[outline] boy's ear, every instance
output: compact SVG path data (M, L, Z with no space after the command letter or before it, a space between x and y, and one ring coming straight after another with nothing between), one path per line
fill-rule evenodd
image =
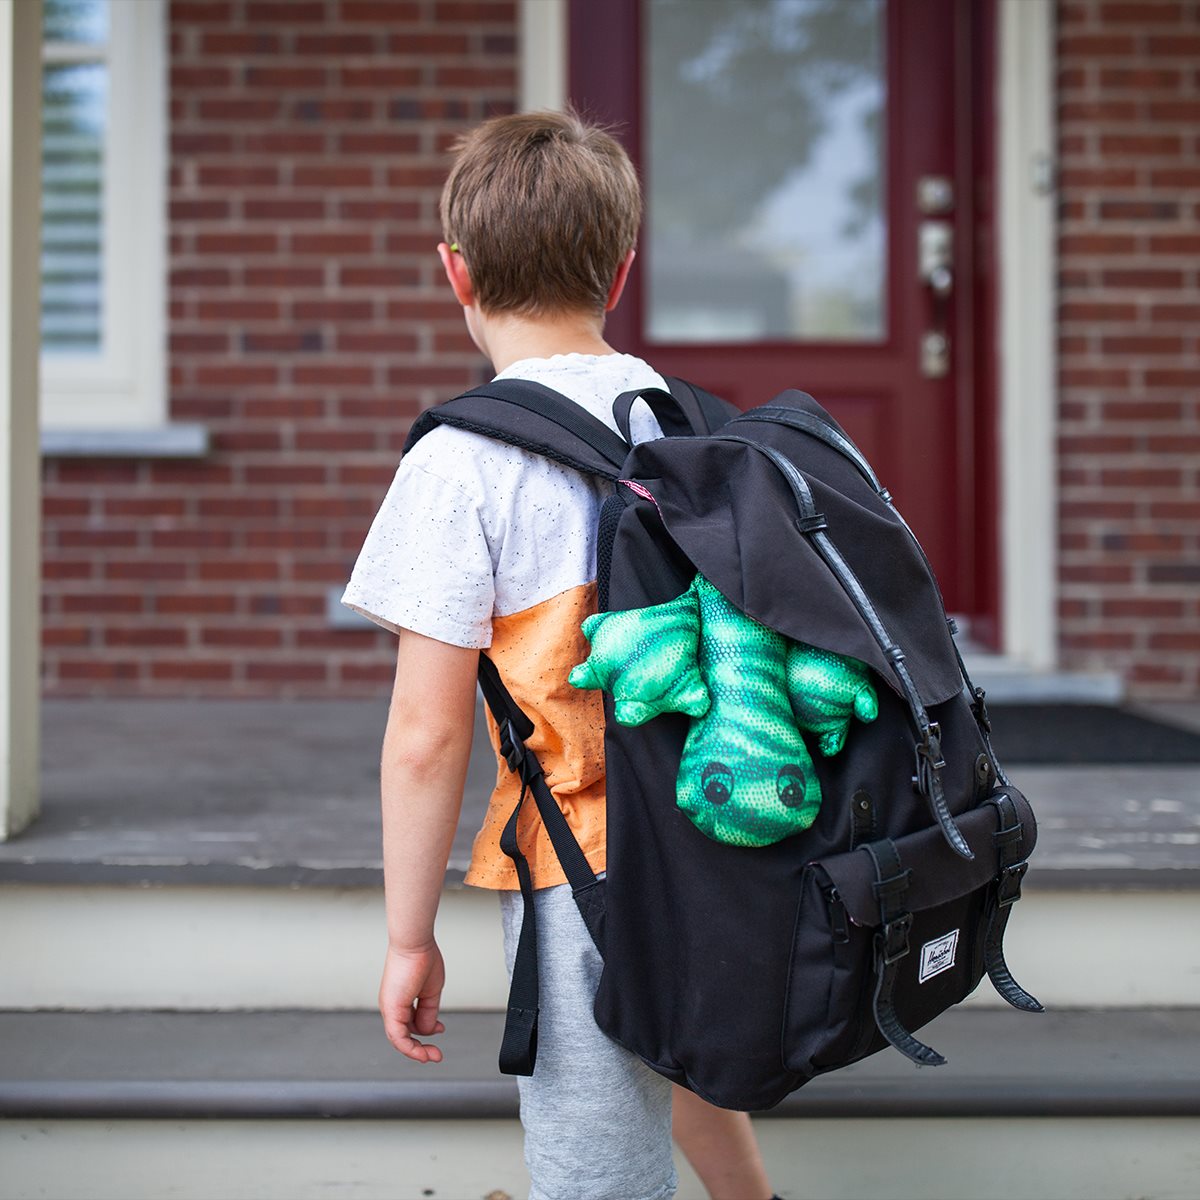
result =
M629 275L630 270L637 252L631 249L618 269L609 293L605 306L605 312L611 312L619 302Z
M451 250L447 243L442 242L437 245L438 254L457 301L465 308L470 307L474 304L473 287L462 254Z

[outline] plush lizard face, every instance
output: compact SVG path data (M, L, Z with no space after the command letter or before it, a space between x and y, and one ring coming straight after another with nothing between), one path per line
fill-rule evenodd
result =
M806 746L794 727L755 730L759 752L747 755L745 748L722 737L720 727L697 722L686 741L677 780L676 802L703 833L716 840L740 846L766 846L810 827L820 806L821 793Z

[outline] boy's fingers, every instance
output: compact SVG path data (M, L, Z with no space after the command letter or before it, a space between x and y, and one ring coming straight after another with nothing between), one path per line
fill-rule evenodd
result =
M418 997L414 1005L401 1003L398 1010L384 1011L385 1033L390 1043L399 1051L415 1061L424 1062L441 1062L442 1054L438 1047L422 1043L414 1034L427 1037L444 1032L445 1026L437 1017L440 996L439 992L429 997Z
M436 1045L427 1045L411 1037L406 1037L392 1043L397 1049L407 1057L418 1062L442 1062L442 1053Z
M440 991L429 996L417 997L414 1025L417 1032L423 1035L428 1035L441 1031L436 1027L441 1023L437 1020L440 1001Z
M414 1061L423 1062L442 1062L442 1052L437 1046L424 1044L411 1034L407 1023L400 1020L385 1021L385 1031L389 1041L397 1050ZM439 1027L428 1032L434 1033L442 1032L444 1027L438 1022Z

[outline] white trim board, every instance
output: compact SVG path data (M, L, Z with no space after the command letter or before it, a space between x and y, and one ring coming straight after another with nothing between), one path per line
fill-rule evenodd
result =
M1054 159L1054 0L1000 0L998 7L998 265L1000 326L998 330L999 396L1001 615L1004 657L1034 671L1048 671L1057 664L1057 501L1055 480L1056 376L1056 267Z
M567 26L568 16L565 0L521 0L519 17L520 57L520 105L522 112L544 109L560 110L567 101L567 69L568 65Z
M34 820L39 810L40 709L39 704L41 541L40 464L38 451L40 187L41 36L42 0L0 3L0 665L0 842L14 836Z

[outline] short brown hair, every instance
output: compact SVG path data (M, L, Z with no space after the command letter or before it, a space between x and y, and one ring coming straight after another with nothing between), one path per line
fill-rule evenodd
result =
M608 132L568 112L541 111L491 118L462 137L453 148L457 158L441 193L440 214L446 242L457 243L467 267L481 311L542 315L562 310L602 313L617 270L635 241L641 215L641 192L635 169L620 144Z

